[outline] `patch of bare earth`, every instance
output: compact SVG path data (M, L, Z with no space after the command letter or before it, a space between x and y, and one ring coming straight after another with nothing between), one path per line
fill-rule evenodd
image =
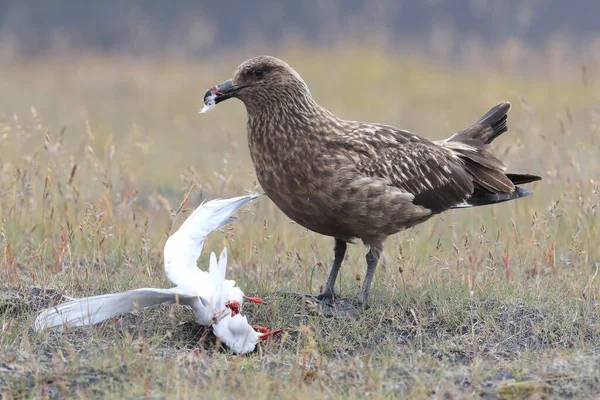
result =
M484 398L575 397L600 391L600 357L597 353L597 327L595 321L572 316L576 323L562 319L554 311L517 302L475 298L453 303L453 310L445 310L442 301L417 294L382 305L376 302L355 317L341 316L326 317L308 303L284 294L266 294L266 305L246 304L245 311L253 321L286 328L284 335L261 347L259 353L243 357L232 356L216 342L208 330L193 323L192 314L179 306L162 306L120 316L93 327L35 333L29 326L38 310L63 299L55 291L29 287L13 288L0 288L0 319L22 331L9 346L5 345L0 356L0 392L10 393L16 398L38 395L58 398L65 395L102 396L107 389L126 392L170 393L172 382L162 375L167 369L187 378L183 384L193 393L214 380L228 382L244 392L244 380L252 376L268 375L281 385L315 387L326 386L334 393L350 395L360 387L395 396L437 396L450 398L475 395ZM240 363L246 366L234 374L228 373L232 363Z

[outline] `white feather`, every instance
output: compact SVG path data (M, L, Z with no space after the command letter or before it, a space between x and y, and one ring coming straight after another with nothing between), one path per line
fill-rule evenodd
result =
M205 113L209 111L216 106L216 99L217 95L213 93L210 94L205 100L205 104L203 108L200 111L200 113Z

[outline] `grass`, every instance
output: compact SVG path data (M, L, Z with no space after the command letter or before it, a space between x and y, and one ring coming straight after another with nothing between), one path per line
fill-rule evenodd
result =
M448 398L477 397L492 398L595 397L600 391L598 248L600 188L597 182L600 126L595 65L588 66L583 80L580 65L553 65L551 57L539 57L535 75L495 65L493 51L479 58L490 62L470 65L442 65L420 56L402 57L367 47L345 48L330 52L298 46L278 53L302 74L319 102L344 118L387 122L438 140L467 125L501 100L513 101L508 132L492 146L513 172L526 171L544 176L531 198L496 206L451 212L387 239L384 261L378 269L368 309L355 319L319 316L307 305L281 293L279 289L317 292L327 275L334 243L287 220L266 197L239 213L240 221L209 237L199 264L206 267L209 251L230 248L229 272L246 292L266 297L267 304L244 306L251 322L285 329L285 333L250 356L232 356L194 324L191 312L176 306L163 306L119 317L91 328L34 333L30 328L37 312L67 296L82 296L149 286L168 286L162 270L162 248L170 231L203 199L259 191L246 146L243 105L228 101L207 115L197 115L205 89L225 79L246 54L196 61L178 59L136 60L95 55L39 60L16 60L0 67L0 279L0 395L9 398L110 397L347 398ZM337 290L345 297L358 296L364 271L364 247L350 246Z

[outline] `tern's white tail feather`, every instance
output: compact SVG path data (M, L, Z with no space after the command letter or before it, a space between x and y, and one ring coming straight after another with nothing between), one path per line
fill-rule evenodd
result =
M247 202L260 196L260 193L227 199L219 199L210 201L201 205L187 218L179 229L168 239L164 249L165 271L168 279L175 285L186 285L192 280L198 281L204 279L199 275L196 263L201 253L206 236L213 231L221 228L236 218L230 216Z
M83 326L92 325L121 314L164 303L174 303L178 302L182 304L197 305L192 303L201 301L190 289L176 287L169 289L144 288L118 293L101 295L78 299L57 305L44 311L36 319L34 328L38 331L51 327L76 326Z
M227 264L227 250L225 247L222 251L218 261L217 260L214 252L211 254L209 268L209 272L214 288L222 288L218 290L213 298L213 306L218 310L224 308L226 300L236 300L240 301L242 299L232 298L229 289L235 286L235 281L229 281L229 286L225 286L225 280Z

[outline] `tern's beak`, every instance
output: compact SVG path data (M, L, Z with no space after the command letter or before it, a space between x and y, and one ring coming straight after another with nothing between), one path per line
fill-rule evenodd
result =
M240 305L238 301L234 300L230 300L225 303L225 307L230 309L231 311L231 315L232 317L240 313Z

